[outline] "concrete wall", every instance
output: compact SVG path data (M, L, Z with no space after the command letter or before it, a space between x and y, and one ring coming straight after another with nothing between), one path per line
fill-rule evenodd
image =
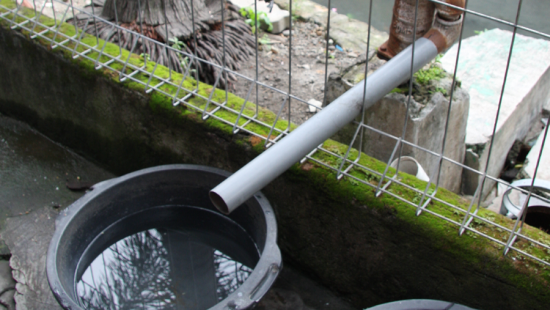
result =
M508 258L503 258L499 249L482 238L458 237L455 228L428 214L416 217L413 208L387 196L375 199L371 189L345 181L337 182L332 171L310 164L300 166L296 165L263 190L275 208L279 226L279 242L286 261L295 263L312 277L361 308L400 299L425 298L448 300L482 309L547 309L550 299L547 273L534 271ZM0 26L0 112L27 122L48 136L95 160L118 174L153 165L172 163L190 163L208 165L234 171L259 154L251 138L244 135L231 135L229 130L211 120L204 122L194 114L184 113L184 108L172 109L169 100L164 108L158 105L162 97L146 95L114 82L100 72L91 72L78 61L70 61L14 32Z

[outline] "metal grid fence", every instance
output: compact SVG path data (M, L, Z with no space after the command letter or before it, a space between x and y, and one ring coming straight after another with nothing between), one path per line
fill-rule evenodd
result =
M9 7L0 5L0 19L6 21L14 30L18 29L28 32L31 39L39 39L49 42L51 49L61 49L69 52L74 59L83 58L93 62L96 70L107 69L117 74L120 82L131 81L144 85L146 93L157 92L170 97L174 106L181 105L200 112L203 119L213 118L233 127L233 133L244 132L264 140L266 148L285 137L292 129L290 104L308 105L307 101L294 95L291 91L292 87L292 18L288 45L289 57L289 86L287 90L273 87L259 80L258 73L258 31L256 35L255 76L250 77L203 59L194 54L186 53L171 46L154 40L102 18L99 14L91 14L73 5L72 0L67 3L56 0L45 0L39 8L33 0L35 9L31 14L19 4ZM373 128L365 123L365 112L363 111L361 121L357 122L354 136L345 153L320 145L301 161L310 161L335 171L338 179L345 177L354 182L360 182L375 189L377 195L390 195L416 209L416 214L428 213L454 225L460 235L466 233L471 236L487 238L502 248L504 256L512 251L517 258L527 257L550 267L550 241L541 235L526 233L524 223L527 212L520 212L523 216L512 224L480 213L484 184L489 181L506 184L502 180L487 174L487 168L479 171L444 156L451 104L449 104L444 135L441 144L441 150L430 150L405 140L408 116L404 121L402 136L391 135L378 128ZM166 51L171 51L189 59L189 66L180 74L168 69L168 76L160 73L158 63L153 65L145 58L141 66L132 61L130 56L134 49L136 42L127 54L121 47L116 55L106 52L107 43L96 38L92 39L77 28L76 24L71 25L63 22L67 15L87 15L87 23L99 21L109 25L119 36L125 32L158 45ZM193 87L186 87L184 81L193 76L192 64L207 63L220 72L212 88L218 87L220 79L227 79L229 73L247 86L246 104L254 90L256 103L260 103L259 88L274 91L284 96L274 120L267 121L260 119L257 104L254 111L249 111L244 103L240 109L228 106L228 92L221 99L212 92L207 96L200 92L198 83L192 83ZM473 198L467 207L438 198L440 166L445 162L461 167L482 177ZM390 163L401 156L403 146L413 147L438 158L437 175L430 176L430 181L421 189L406 183L388 167ZM361 163L363 136L366 131L372 131L395 141L394 149L384 171L378 171ZM519 29L550 40L550 35L518 24L523 1L519 0L515 22L511 22L468 9L468 0L464 9L435 0L429 0L435 3L452 7L465 13L465 20L471 15L490 20L513 28L513 35L508 54L508 59L492 136L495 136L515 38ZM530 197L535 197L544 201L549 200L535 191L533 182L526 188L513 188L527 196L521 210L526 211ZM45 7L62 8L62 16L54 15L53 20L42 18ZM415 193L415 199L408 199L390 189L392 185ZM355 169L359 169L374 175L377 183L350 173ZM371 32L372 0L368 2L369 18L369 28L366 54L368 54ZM329 41L330 31L331 4L329 0L325 43ZM252 125L263 127L268 131L267 137L252 129ZM457 63L460 56L463 32L458 41ZM441 208L429 208L431 201L447 209L444 213ZM410 84L407 109L411 103L412 83ZM548 134L548 125L543 131L543 146ZM280 120L285 110L289 113L284 115L288 122L281 124ZM202 104L196 105L191 98L202 98ZM150 77L146 80L135 78L139 73ZM539 169L542 148L539 154L535 172ZM230 121L221 112L229 113L234 116ZM520 246L515 243L518 238L527 241ZM329 55L327 43L325 62L328 66ZM488 162L490 162L493 142L491 140ZM453 86L456 81L456 65L453 74ZM175 92L168 91L162 86L170 86ZM328 70L325 66L325 85L327 81ZM453 88L450 94L449 102L453 101ZM72 26L74 33L66 30ZM290 0L291 16L293 6ZM411 69L411 81L414 76Z

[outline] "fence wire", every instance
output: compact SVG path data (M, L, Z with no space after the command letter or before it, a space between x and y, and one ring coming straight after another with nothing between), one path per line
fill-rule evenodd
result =
M292 18L288 44L288 89L280 89L259 80L258 31L255 32L255 71L254 76L247 76L226 66L225 14L222 14L223 57L221 65L200 57L196 52L189 53L168 42L163 43L143 35L143 22L140 16L139 32L121 26L115 8L115 22L108 21L92 8L92 13L73 4L73 0L66 2L55 0L46 0L40 4L37 0L33 0L34 12L30 12L19 3L9 7L0 4L0 19L8 23L12 29L27 31L31 39L38 39L49 44L52 50L59 49L70 53L73 59L82 58L93 62L95 70L107 70L118 77L120 82L133 82L144 86L146 93L156 92L171 98L174 106L182 105L201 113L203 119L213 118L232 127L234 134L243 132L263 140L268 147L285 137L293 128L290 103L307 106L312 104L292 93ZM431 150L406 140L408 113L414 86L409 82L407 112L400 137L368 125L365 121L365 108L354 125L356 129L347 149L343 151L326 144L320 145L301 160L317 164L333 170L338 179L346 178L354 183L361 183L373 188L377 195L389 195L416 209L416 214L428 213L455 226L459 234L485 238L500 246L503 254L519 259L527 257L550 267L550 242L541 234L528 234L524 228L525 218L529 200L533 197L546 202L550 202L544 194L535 190L535 181L544 147L539 152L533 182L527 187L510 187L526 196L518 219L511 225L497 216L479 212L484 195L484 183L489 182L510 186L507 182L488 174L487 167L480 171L465 165L444 155L449 130L449 119L454 92L451 86L443 136L440 150ZM482 179L467 207L443 199L437 195L440 188L441 168L443 164L453 165L476 175ZM424 187L416 188L388 167L396 159L399 172L400 159L405 145L437 158L437 168ZM434 3L451 7L465 13L464 20L474 16L512 27L513 31L492 136L494 140L516 36L518 29L550 40L550 35L518 24L523 1L519 0L515 21L511 22L468 9L468 0L464 9L435 0L429 0ZM394 141L394 147L385 169L381 172L363 163L363 137L367 132L372 132ZM118 37L129 35L136 39L128 53L118 46L118 53L107 51L109 44L99 39L97 27L93 39L77 27L75 18L72 22L64 23L69 16L85 17L85 25L103 23ZM168 72L142 54L142 64L131 60L138 41L146 42L167 54L172 52L180 59L187 59L187 65L180 74L169 67ZM277 92L283 98L273 120L262 118L258 109L261 102L259 90ZM214 91L221 84L228 86L228 76L233 77L248 90L241 107L230 106L227 90L221 93ZM198 83L183 83L198 78L196 68L201 64L207 64L218 73L209 94L202 91ZM326 98L328 76L329 50L332 4L329 0L325 44L324 103ZM372 0L364 7L369 9L369 26L367 34L367 48L364 52L368 55L371 44L371 21L373 6ZM463 28L459 38L452 86L457 82L457 67L461 53L463 34ZM196 47L197 35L195 28L195 10L191 10L193 38ZM53 20L43 17L45 8L53 9ZM399 190L413 193L413 199L400 195ZM493 140L491 140L487 162L491 163ZM368 81L368 64L365 68L365 94ZM543 132L543 147L548 133L548 125ZM292 0L289 2L290 15L294 16ZM254 96L256 105L246 105ZM267 135L258 133L257 128L262 128ZM258 16L257 2L254 6L254 13ZM411 63L410 80L414 79ZM518 245L518 238L527 241ZM220 0L222 12L226 8ZM145 80L136 76L149 76ZM258 19L254 26L259 30ZM137 0L138 6L142 6L141 0ZM434 203L441 207L429 207ZM418 1L415 16L416 21L418 9ZM362 176L356 173L361 170ZM166 19L166 9L163 13Z

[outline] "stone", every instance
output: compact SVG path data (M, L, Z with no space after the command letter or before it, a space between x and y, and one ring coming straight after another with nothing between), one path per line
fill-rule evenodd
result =
M309 112L314 113L318 111L320 111L320 109L322 106L322 102L319 101L314 99L310 99L308 102L309 106L308 105L309 111Z
M285 30L281 33L285 36L289 36L290 35L290 31L287 29Z
M515 140L522 140L529 130L534 120L541 112L544 105L550 103L550 42L517 34L508 73L490 159L488 157L506 67L512 35L512 32L498 29L493 29L463 40L457 70L457 77L462 83L462 87L470 93L471 101L466 132L466 147L479 156L479 162L475 169L484 172L486 168L489 176L498 177L504 165L507 154ZM464 177L464 193L473 194L481 181L481 175L468 172ZM454 72L457 52L457 43L441 59L442 67L449 72ZM487 195L495 183L491 181L484 184L483 195Z

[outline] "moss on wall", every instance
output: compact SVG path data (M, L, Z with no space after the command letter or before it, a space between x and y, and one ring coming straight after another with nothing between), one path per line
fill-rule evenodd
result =
M295 165L263 190L274 206L278 217L280 242L285 259L299 265L311 275L361 308L388 301L411 298L425 298L449 300L482 309L546 309L550 301L549 269L518 254L502 257L502 247L470 232L459 238L456 224L461 222L469 202L443 189L439 189L427 209L421 216L416 216L416 210L408 202L423 199L410 188L425 189L426 183L402 173L398 176L406 186L394 184L389 187L391 193L376 197L373 188L357 181L363 179L373 185L379 184L378 176L367 169L353 168L350 176L338 181L334 171L323 165L338 167L341 163L336 156L318 151L313 157L319 161ZM150 73L136 73L134 81L121 83L115 70L122 70L122 64L112 64L97 70L93 61L81 57L73 59L70 49L59 47L53 50L45 39L30 40L27 31L11 31L6 21L0 21L0 112L24 120L48 136L90 157L112 171L120 174L159 164L188 163L208 165L235 171L263 151L263 138L269 134L269 126L253 123L245 128L252 133L232 134L236 113L221 109L215 117L204 120L197 110L182 105L174 106L168 94L175 94L177 89L169 84L158 87L164 92L145 93L145 86L137 81L149 81ZM154 64L107 43L104 56L99 57L101 63L119 55L136 67L146 66L148 72L154 71ZM197 94L189 101L198 108L205 108L207 97L225 98L226 92L199 82ZM505 230L476 220L471 224L476 230L501 241L508 235ZM256 105L228 93L228 107L238 111L245 103L244 114L255 115ZM550 261L550 255L541 247L520 239L514 246ZM481 209L477 214L507 228L514 224L504 217ZM385 164L362 154L359 164L375 171L384 172ZM329 140L323 146L333 154L345 154L348 146ZM525 233L550 245L550 239L540 231L526 226ZM274 122L275 114L260 107L258 118L267 125ZM167 79L170 74L166 68L158 66L154 75ZM60 30L69 36L75 33L73 26L62 24ZM198 86L191 78L182 82L188 90ZM172 72L171 79L175 84L181 83L182 75ZM95 45L96 38L84 35L83 43ZM276 127L283 131L288 125L286 121L279 121ZM0 0L2 6L13 7L13 1ZM359 153L351 149L350 160L355 160ZM150 85L156 85L162 81L152 77ZM44 17L42 21L49 26L54 22ZM94 59L100 55L92 52L87 55ZM441 220L440 215L450 219L456 223ZM389 177L396 172L390 168Z

